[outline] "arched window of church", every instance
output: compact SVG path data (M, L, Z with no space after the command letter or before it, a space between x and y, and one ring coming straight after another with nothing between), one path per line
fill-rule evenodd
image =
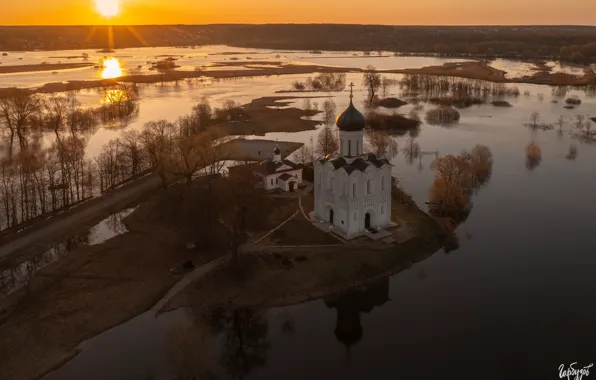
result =
M354 216L354 221L357 221L357 214L355 211Z
M367 194L371 194L371 180L369 180L371 179L367 180Z
M351 140L348 140L348 156L351 156Z
M385 180L384 179L384 175L381 179L381 190L384 191L384 186L385 188L384 184Z
M356 197L356 183L353 183L352 189L353 191L352 190L353 197Z
M384 214L384 205L382 205L381 208L381 214Z

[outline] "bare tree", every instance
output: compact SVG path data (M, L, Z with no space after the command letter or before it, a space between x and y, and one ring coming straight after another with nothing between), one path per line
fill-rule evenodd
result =
M431 205L431 212L438 214L454 215L459 214L470 206L470 191L473 179L473 172L467 158L460 156L448 155L444 157L439 157L432 162L431 169L435 171L435 179L429 193L429 197Z
M129 166L129 175L133 176L141 172L145 163L145 153L143 150L143 145L141 135L139 132L133 130L124 132L118 140L119 143L123 149L123 154L127 159Z
M337 114L335 101L328 99L323 102L323 104L324 122L326 126L331 126L334 124Z
M399 153L398 144L386 131L377 131L373 129L368 129L367 132L370 145L372 150L377 156L381 158L385 158L389 160L393 158Z
M540 119L540 113L538 112L532 112L530 116L531 124L532 127L536 128Z
M60 140L60 133L64 129L68 122L71 109L72 108L70 99L64 96L60 96L52 95L43 102L45 113L46 124L54 131L57 140Z
M167 185L167 172L169 163L172 156L173 144L173 139L176 128L175 125L165 120L159 120L161 121L150 122L145 124L145 129L142 134L143 145L151 160L153 167L161 179L164 189Z
M39 97L35 95L30 95L24 90L14 89L5 97L0 99L0 123L4 128L8 130L10 138L10 146L12 149L15 135L18 137L21 148L24 148L27 144L26 136L31 125L32 118L39 114L41 110L41 101Z
M558 129L559 132L562 132L562 129L565 124L565 119L563 115L560 115L560 116L557 121Z
M578 114L574 117L576 117L576 127L580 129L583 127L584 119L585 121L585 116L582 114Z
M326 157L330 154L336 152L339 148L339 142L337 137L334 132L330 126L325 126L319 133L317 138L317 142L316 153L321 156Z
M193 177L203 167L208 174L218 174L221 170L230 156L230 150L231 144L221 143L213 133L203 132L203 133L190 135L178 134L173 139L173 151L169 166L169 169L174 175L183 177L187 185L191 185Z
M389 78L385 76L382 76L381 81L381 94L382 98L386 98L388 95L389 90L392 83L392 80Z
M212 124L213 116L213 111L211 106L207 98L202 98L201 101L192 108L192 116L195 117L201 130L205 129Z
M313 162L313 153L310 147L305 144L304 143L296 152L296 160L300 163L304 165L306 165Z
M368 101L371 106L375 98L377 92L381 85L381 76L372 65L368 65L364 70L363 79L363 84L366 89L367 87L368 95Z

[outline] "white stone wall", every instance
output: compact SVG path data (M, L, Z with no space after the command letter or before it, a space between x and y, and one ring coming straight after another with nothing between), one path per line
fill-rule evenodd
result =
M365 172L355 170L349 175L342 168L335 170L330 162L323 164L319 160L315 165L315 218L329 222L329 210L334 209L334 226L349 236L357 235L365 231L365 214L370 213L370 225L374 228L381 228L389 224L391 220L391 165L385 165L380 168L370 165Z
M279 180L280 176L286 173L290 175L295 176L297 179L288 180L287 182L294 181L296 182L296 189L298 185L302 183L302 169L297 169L297 170L274 174L263 177L264 190L268 191L273 190L278 188L288 192L289 186L285 181Z

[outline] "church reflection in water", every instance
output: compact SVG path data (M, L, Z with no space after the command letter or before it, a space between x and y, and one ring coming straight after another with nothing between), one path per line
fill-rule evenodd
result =
M364 286L336 296L325 298L325 304L330 308L335 308L337 311L336 327L334 332L338 340L344 344L348 350L349 356L349 347L361 341L363 334L363 329L361 323L361 313L370 313L374 308L385 304L389 299L389 277L369 283Z

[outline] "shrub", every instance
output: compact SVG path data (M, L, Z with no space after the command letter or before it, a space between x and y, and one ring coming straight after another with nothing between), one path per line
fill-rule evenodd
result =
M581 104L581 100L579 98L575 97L570 97L572 98L568 98L565 100L566 104L571 105L579 105Z
M447 106L440 106L440 107L427 111L426 115L426 119L427 123L432 124L446 124L458 122L460 118L459 112L455 109L451 107Z
M512 106L509 102L500 100L499 101L495 101L491 102L492 105L496 107L512 107Z

